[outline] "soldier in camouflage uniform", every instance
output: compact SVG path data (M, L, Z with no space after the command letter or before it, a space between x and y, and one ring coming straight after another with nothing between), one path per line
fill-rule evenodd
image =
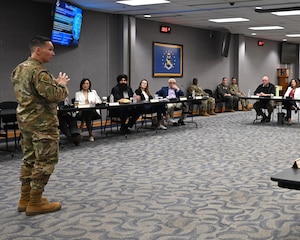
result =
M234 108L236 108L239 99L237 96L230 94L229 89L227 83L228 80L225 76L224 78L223 76L222 81L217 87L216 92L217 96L221 101L228 102L229 111L231 112L235 112Z
M188 92L191 96L194 89L195 93L195 97L196 96L208 97L208 99L206 100L201 101L202 108L202 112L201 115L204 116L216 115L215 111L214 113L215 105L215 100L213 97L209 97L209 96L209 94L204 91L199 85L198 87L198 80L197 78L193 78L193 84L188 88Z
M26 215L33 215L55 211L61 208L60 202L50 202L44 197L42 197L42 193L58 161L58 150L59 136L57 112L57 104L68 96L68 90L66 86L69 80L68 76L64 73L60 73L56 79L44 68L43 64L52 60L54 53L54 48L52 42L48 38L37 36L32 39L30 45L31 56L25 61L17 66L12 72L11 79L18 104L17 111L17 117L19 126L22 136L22 146L23 156L20 177L22 183L21 190L21 197L19 201L18 208L20 212L26 211Z
M231 82L231 84L229 86L229 91L231 94L236 96L240 98L239 99L241 103L242 107L242 110L245 111L249 111L249 101L245 99L241 99L240 97L246 96L245 95L245 94L239 90L239 86L238 86L236 78L232 77Z

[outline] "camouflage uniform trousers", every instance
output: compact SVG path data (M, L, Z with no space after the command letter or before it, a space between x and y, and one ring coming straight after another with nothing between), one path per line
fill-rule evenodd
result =
M234 95L238 96L241 104L242 106L242 107L246 108L244 107L248 107L249 103L249 100L245 99L241 99L240 97L241 97L245 96L241 94L236 94Z
M51 175L54 171L55 166L58 162L59 138L59 133L58 129L53 129L53 131L45 133L39 132L30 132L21 129L22 137L22 146L23 156L21 170L20 179L22 183L22 186L31 184L31 189L39 191L43 191L46 184Z
M215 107L215 99L211 97L210 97L206 100L202 100L201 103L201 110L205 112L207 112L214 111Z

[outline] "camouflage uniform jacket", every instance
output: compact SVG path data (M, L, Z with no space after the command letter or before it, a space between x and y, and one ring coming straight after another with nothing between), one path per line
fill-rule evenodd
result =
M208 96L209 94L204 91L201 87L194 84L192 84L188 89L189 94L192 94L193 89L195 92L195 96Z
M58 128L57 107L58 103L66 98L68 94L68 90L66 86L56 83L53 77L38 60L29 57L27 60L17 66L13 71L11 75L11 79L18 104L17 113L19 128L28 131L38 131L46 133L49 131L54 131Z
M232 95L235 95L236 93L240 93L239 88L237 84L232 84L229 86L229 90Z

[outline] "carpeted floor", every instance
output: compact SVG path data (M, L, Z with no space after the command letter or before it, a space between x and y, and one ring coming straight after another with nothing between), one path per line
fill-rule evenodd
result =
M84 140L78 148L63 138L64 148L60 153L60 160L43 194L51 200L61 201L63 206L60 211L42 215L27 217L16 210L19 194L20 183L18 179L19 170L22 156L20 152L16 153L14 158L4 152L0 152L0 199L1 205L0 240L30 240L74 239L109 240L117 239L136 240L183 240L214 239L239 240L246 239L267 240L272 239L293 240L300 239L300 191L279 188L276 183L270 180L271 176L287 168L291 167L295 159L299 157L300 141L300 124L296 122L293 126L278 125L276 121L264 124L252 122L255 117L255 111L247 112L224 113L209 117L195 117L198 127L192 124L178 127L170 127L165 131L149 131L141 130L137 133L130 134L127 139L120 135L110 135L106 137L95 130L95 142L87 142L88 136L84 132ZM293 116L295 123L298 116Z

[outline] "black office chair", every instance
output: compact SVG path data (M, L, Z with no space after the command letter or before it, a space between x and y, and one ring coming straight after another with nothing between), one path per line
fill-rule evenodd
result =
M199 116L201 113L201 105L202 105L201 101L194 101L196 102L192 102L188 103L188 114L191 115L192 113L192 116L196 115L195 113L194 115L194 111L195 109L196 114L197 112ZM192 93L188 91L187 92L187 96L188 98L192 98ZM196 106L196 110L195 108L194 110L194 106Z
M138 132L141 128L145 129L156 130L156 134L157 132L158 123L154 123L154 118L158 116L156 116L157 110L152 105L148 105L152 107L147 108L143 108L141 111L141 124L137 129ZM150 125L152 126L148 126L148 123L152 124Z
M216 108L217 108L222 111L223 107L223 104L221 100L217 95L217 94L210 89L204 89L204 90L208 95L209 93L209 97L213 97L215 100L215 104Z
M104 127L104 132L105 132L108 125L109 125L110 129L110 131L108 132L106 132L106 136L113 133L118 134L124 134L124 135L127 140L127 134L120 131L119 130L120 125L121 127L121 123L120 112L116 109L107 108L106 119ZM113 131L113 127L116 126L117 130L118 131Z
M14 134L15 148L17 149L17 144L18 140L17 135L18 126L17 119L15 114L11 115L9 115L5 116L5 115L1 117L1 124L3 124L3 126L1 126L1 130L2 132L0 135L1 137L5 137L6 145L6 150L8 150L9 131L12 130L13 130ZM5 109L16 109L18 104L17 102L13 101L6 101L0 103L0 109L4 110Z

